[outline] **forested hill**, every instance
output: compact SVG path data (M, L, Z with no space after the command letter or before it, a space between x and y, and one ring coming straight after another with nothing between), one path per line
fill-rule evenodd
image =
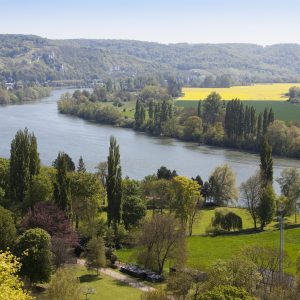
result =
M97 79L159 74L165 75L174 74L182 78L185 84L197 85L205 75L218 75L222 74L229 75L234 83L296 81L300 81L300 45L292 44L282 44L264 47L251 44L171 44L167 45L147 42L122 40L52 40L30 35L0 35L0 81L35 80L42 82L49 80L72 79L82 79L86 80Z

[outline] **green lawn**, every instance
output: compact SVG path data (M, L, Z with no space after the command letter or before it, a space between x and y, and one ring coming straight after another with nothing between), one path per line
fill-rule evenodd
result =
M81 266L75 266L74 271L76 275L80 280L82 289L91 288L95 290L95 294L88 295L88 300L102 300L106 299L115 300L139 300L141 296L142 291L122 283L106 275L102 274L98 277L95 272L89 272L85 267ZM39 295L34 295L37 299L42 300L46 300L47 298L46 294L44 293ZM86 299L82 293L82 300Z
M287 102L283 101L257 101L245 100L242 102L246 105L253 106L256 110L258 112L263 112L266 106L269 110L272 106L272 108L275 114L275 118L280 120L289 121L299 121L300 119L300 105L291 104ZM177 102L176 100L176 105L180 107L194 107L196 108L198 104L198 101L188 100L178 100Z
M101 274L100 278L96 278L95 273L87 272L86 267L76 267L76 274L80 279L82 287L92 288L96 290L96 294L88 296L90 300L100 300L104 299L119 300L131 300L140 299L142 292L139 290L122 283L108 276Z
M217 259L226 259L235 254L246 246L249 245L264 245L276 247L279 247L279 231L277 230L278 226L276 219L267 226L265 231L260 233L252 233L246 232L233 234L214 236L216 237L204 236L198 236L205 234L205 230L209 225L214 212L213 208L210 210L202 210L194 226L193 232L193 236L188 238L188 260L187 262L190 267L200 268L205 270L212 263ZM285 229L285 248L291 260L291 265L285 270L290 273L295 273L295 264L298 252L300 251L300 228ZM135 263L138 249L122 249L117 251L117 255L121 261L132 263ZM253 228L253 222L247 210L240 208L226 208L229 210L233 211L242 217L243 221L243 229L245 230ZM285 225L293 225L293 216L285 219ZM167 270L169 266L168 264L164 267ZM151 212L147 211L149 215ZM298 226L300 225L298 221Z

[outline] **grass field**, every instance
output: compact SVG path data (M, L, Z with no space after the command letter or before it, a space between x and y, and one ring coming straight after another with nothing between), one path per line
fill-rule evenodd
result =
M195 224L193 232L194 236L188 238L188 266L199 268L204 270L208 267L217 259L226 259L237 253L243 248L248 245L264 245L268 246L279 247L279 231L277 230L278 224L276 220L267 226L266 231L259 233L252 233L246 232L235 234L225 235L221 235L213 237L207 236L201 236L209 225L215 210L204 210L201 213ZM285 248L291 260L291 264L285 271L294 275L297 255L300 250L300 228L285 229ZM117 254L120 260L126 262L135 263L138 249L122 249L117 251ZM243 229L245 230L253 228L252 220L247 210L236 208L229 208L243 218ZM293 224L293 217L289 217L284 221L288 225ZM168 269L169 265L164 266Z
M220 94L223 100L231 100L235 98L239 98L241 100L269 100L284 101L288 99L287 94L291 86L300 86L300 84L292 83L278 83L274 84L259 84L251 86L235 86L228 88L183 88L183 96L177 100L196 100L205 99L210 93L214 91Z
M288 122L293 121L300 121L300 105L292 104L289 103L285 101L252 101L248 100L250 101L244 101L245 105L253 106L256 110L259 113L263 112L265 108L269 109L272 108L275 114L275 118L281 120ZM176 105L180 107L192 107L196 108L198 104L198 101L190 100L177 100Z

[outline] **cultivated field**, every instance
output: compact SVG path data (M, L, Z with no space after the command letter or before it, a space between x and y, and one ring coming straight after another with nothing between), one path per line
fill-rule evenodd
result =
M251 100L247 100L246 102L245 100L245 105L252 106L255 108L258 113L262 113L266 107L269 111L269 109L272 108L275 114L275 118L281 120L288 122L293 121L299 122L300 118L300 105L290 103L285 101L274 101L276 100L271 101L267 100L259 101ZM190 107L197 108L198 102L199 101L189 100L177 100L176 102L176 106L189 108Z
M235 98L239 98L241 100L269 100L284 101L288 99L287 94L291 86L299 86L300 88L300 83L278 83L274 84L259 84L251 86L235 86L228 88L183 88L184 96L177 100L202 100L206 98L210 93L214 91L220 94L223 100L231 100Z

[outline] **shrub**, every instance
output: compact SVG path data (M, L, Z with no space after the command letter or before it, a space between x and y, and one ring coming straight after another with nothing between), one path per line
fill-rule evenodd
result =
M226 231L237 230L241 230L243 226L242 225L242 218L233 212L225 210L215 210L215 215L213 219L212 220L212 226L216 228L216 229L220 228Z

